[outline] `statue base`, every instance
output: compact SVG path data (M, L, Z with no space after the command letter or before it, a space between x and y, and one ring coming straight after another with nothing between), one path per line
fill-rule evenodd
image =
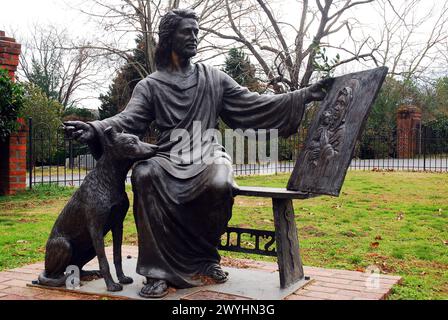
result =
M132 277L134 281L132 284L124 285L122 291L118 292L108 292L103 279L81 282L81 286L77 289L55 288L51 288L39 285L29 285L29 286L55 290L80 294L92 295L115 298L146 300L282 300L312 282L312 280L302 280L284 289L280 288L279 277L278 271L274 272L269 272L253 269L242 269L230 267L223 267L224 270L229 272L229 279L226 283L206 285L187 289L179 289L169 288L169 294L161 299L144 299L137 294L143 286L144 277L135 273L137 260L134 258L123 260L123 269L126 275ZM112 275L116 281L114 266L110 265Z

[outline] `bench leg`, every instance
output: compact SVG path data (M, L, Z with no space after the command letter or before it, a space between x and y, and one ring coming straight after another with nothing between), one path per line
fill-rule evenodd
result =
M273 198L273 206L275 229L276 239L277 261L279 267L280 281L281 288L285 288L303 279L304 277L303 267L299 249L298 235L296 225L294 218L294 213L293 204L291 199L279 199Z

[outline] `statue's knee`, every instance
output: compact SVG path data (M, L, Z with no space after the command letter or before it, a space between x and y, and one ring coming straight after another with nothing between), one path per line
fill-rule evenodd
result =
M132 170L131 181L132 185L135 185L139 183L143 175L144 175L145 167L142 163L139 163L135 165Z
M152 181L153 176L154 178L155 172L154 167L155 167L154 163L150 161L142 161L135 165L132 171L131 180L133 186L145 185L146 187L148 184L148 182Z
M215 194L224 196L232 194L233 186L233 180L232 169L227 166L222 164L217 164L219 165L214 165L213 172L213 177L210 182L210 191Z

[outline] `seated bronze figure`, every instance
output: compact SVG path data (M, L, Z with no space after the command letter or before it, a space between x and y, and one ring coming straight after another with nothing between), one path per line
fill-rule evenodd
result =
M132 170L132 183L134 195L134 214L138 237L139 252L137 266L137 273L146 277L146 283L139 294L144 297L157 298L165 296L169 285L179 288L184 288L201 285L200 276L208 276L218 282L226 282L228 275L220 268L220 257L217 247L232 213L234 183L230 157L216 141L201 141L202 150L220 150L213 153L213 161L205 163L198 154L193 153L189 160L183 162L173 161L171 151L179 143L170 139L171 133L177 129L184 129L193 137L193 122L199 122L203 131L216 128L219 117L232 129L278 129L280 136L286 137L296 133L308 102L324 99L330 81L322 81L302 90L276 95L261 95L239 85L228 75L216 68L199 63L193 64L191 60L197 52L199 26L197 16L192 10L178 10L169 11L161 20L159 28L159 40L155 56L158 70L138 83L125 110L115 116L104 120L87 123L79 122L66 122L66 131L74 137L88 144L96 158L104 152L100 142L104 129L110 126L116 129L143 136L153 121L160 132L157 155L139 163ZM187 150L192 147L189 143L180 147Z

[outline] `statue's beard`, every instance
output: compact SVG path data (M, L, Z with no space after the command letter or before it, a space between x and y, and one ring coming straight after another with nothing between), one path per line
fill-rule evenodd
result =
M179 56L181 56L187 59L191 58L195 56L196 56L197 52L197 49L185 49L183 53Z
M197 48L193 49L184 48L180 50L173 50L176 54L179 57L184 59L188 59L193 57L196 56L197 52Z

